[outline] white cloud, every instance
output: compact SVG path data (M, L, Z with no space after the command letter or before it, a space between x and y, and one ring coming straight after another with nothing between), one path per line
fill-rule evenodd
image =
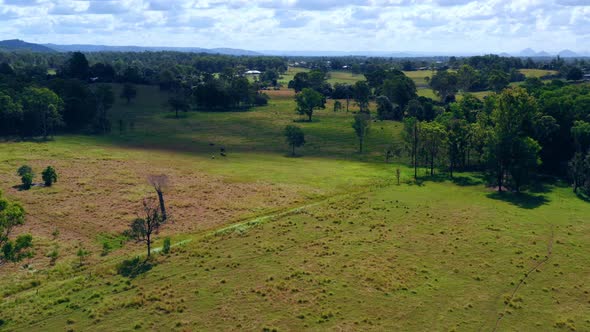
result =
M540 50L555 51L566 48L577 50L587 44L590 32L590 1L584 0L156 0L0 0L0 39L18 38L34 41L62 43L90 43L216 47L236 47L252 49L314 50L449 51L474 51L489 52L515 51L528 47Z

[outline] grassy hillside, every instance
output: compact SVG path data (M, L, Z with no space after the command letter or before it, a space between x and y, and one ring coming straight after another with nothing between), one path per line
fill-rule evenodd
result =
M162 106L168 96L154 87L139 87L138 99L127 105L119 99L111 113L115 132L105 137L61 136L47 143L0 143L0 186L8 197L22 202L28 213L25 229L34 235L36 256L23 264L0 267L0 329L19 331L105 330L110 331L149 330L354 330L453 331L494 330L505 331L590 330L590 287L583 277L590 273L590 257L587 253L590 207L560 182L548 183L524 194L496 194L475 174L458 174L453 183L438 177L419 183L410 182L411 171L399 160L392 164L383 163L383 151L388 144L399 144L400 123L373 122L365 155L358 155L351 113L319 110L312 123L297 122L305 131L308 145L298 150L300 157L291 158L280 131L296 119L291 91L272 91L270 105L241 113L188 113L178 120ZM155 239L158 248L164 236L171 236L174 246L171 255L157 255L150 271L131 279L116 274L117 263L144 253L142 245L124 241L120 234L136 214L141 198L153 193L145 181L148 174L168 173L173 185L166 195L173 220ZM18 191L15 169L26 162L38 170L52 163L61 177L53 188L34 187L31 191ZM92 251L87 263L80 267L75 252L81 247ZM57 248L59 256L53 266L47 254ZM397 185L394 174L398 166L402 171L401 185ZM108 255L100 255L104 242L112 245ZM219 155L220 145L226 148L227 158ZM124 120L125 130L119 132L118 119Z

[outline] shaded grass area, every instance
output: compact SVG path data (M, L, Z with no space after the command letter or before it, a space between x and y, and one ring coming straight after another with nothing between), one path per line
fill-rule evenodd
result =
M154 87L141 87L138 93L149 98L127 106L122 100L116 104L112 112L113 119L134 119L134 129L120 132L115 128L113 134L103 138L105 143L135 147L165 149L203 154L215 154L223 146L229 154L236 152L255 152L288 153L288 147L284 140L283 133L284 127L301 118L296 112L292 94L279 92L269 92L272 98L268 106L255 108L248 112L190 112L180 119L176 119L165 116L161 106L168 96ZM382 159L385 148L399 137L402 124L394 122L376 122L367 138L367 153L361 156L356 153L357 139L351 126L354 114L343 112L332 112L333 106L331 100L324 110L315 111L312 123L302 122L296 123L305 131L307 144L297 151L304 156L333 157L346 159L374 161Z
M526 209L534 209L546 204L550 201L545 195L535 195L527 193L498 192L495 192L487 195L489 198L506 202L508 202L516 206Z

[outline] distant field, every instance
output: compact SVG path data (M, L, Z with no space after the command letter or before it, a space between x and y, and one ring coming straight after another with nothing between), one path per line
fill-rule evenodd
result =
M293 80L294 77L297 73L302 72L308 72L309 70L305 68L295 67L289 67L286 73L282 75L282 76L279 80L280 83L285 87L288 85L289 81Z
M420 71L404 71L404 74L413 80L418 88L426 88L428 87L428 83L426 81L426 77L431 77L436 73L430 70L422 70Z
M352 74L352 72L348 71L331 71L329 72L330 78L329 76L328 82L333 85L337 83L354 84L358 81L361 81L366 79L364 75L360 74Z
M353 84L361 80L365 80L364 75L360 74L353 74L348 71L330 71L329 74L328 82L333 85L337 83ZM285 86L292 80L297 73L302 72L308 72L309 70L304 68L294 67L289 67L288 72L281 76L283 77L278 81Z
M532 69L520 69L520 72L524 74L527 78L534 78L532 77L540 78L544 76L553 75L557 74L559 72L552 70Z

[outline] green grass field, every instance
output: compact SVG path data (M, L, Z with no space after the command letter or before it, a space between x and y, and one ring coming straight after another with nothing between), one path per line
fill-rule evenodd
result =
M548 183L523 194L496 194L476 174L460 174L451 182L441 175L418 183L411 181L412 173L400 158L390 165L383 162L383 151L388 144L400 144L401 123L374 121L366 145L367 153L360 155L351 125L353 113L332 112L331 104L316 114L312 123L296 122L304 129L308 143L291 159L281 129L297 120L291 91L272 91L270 105L239 113L186 113L178 120L162 106L168 97L154 87L139 87L138 99L127 105L119 99L112 111L114 133L103 137L59 136L51 142L0 143L0 186L7 196L23 203L29 215L24 230L34 234L36 257L24 264L0 266L0 330L21 331L105 330L110 331L150 330L289 331L305 330L446 331L507 331L590 330L590 287L585 278L590 272L588 245L590 205L576 197L569 187L560 182ZM116 274L117 263L144 253L144 247L133 242L121 243L120 234L134 217L142 197L152 194L145 177L154 173L167 173L173 184L166 197L174 220L157 237L155 247L161 246L163 236L171 236L174 247L170 255L157 255L152 269L132 280ZM38 170L51 163L61 175L55 187L18 191L15 169L26 162ZM92 251L87 263L80 268L75 254L80 246ZM53 266L46 253L58 247L59 257ZM106 256L101 255L101 247L107 241L114 248ZM402 171L401 185L397 185L394 174L398 166ZM126 130L119 132L118 119L124 119ZM226 148L228 157L219 156L220 145Z
M361 74L353 74L352 72L346 71L330 71L329 75L330 75L328 82L333 85L337 83L354 84L358 81L365 80L365 76Z
M520 72L524 74L527 78L539 78L550 75L554 75L558 73L557 71L552 70L532 69L521 69Z

